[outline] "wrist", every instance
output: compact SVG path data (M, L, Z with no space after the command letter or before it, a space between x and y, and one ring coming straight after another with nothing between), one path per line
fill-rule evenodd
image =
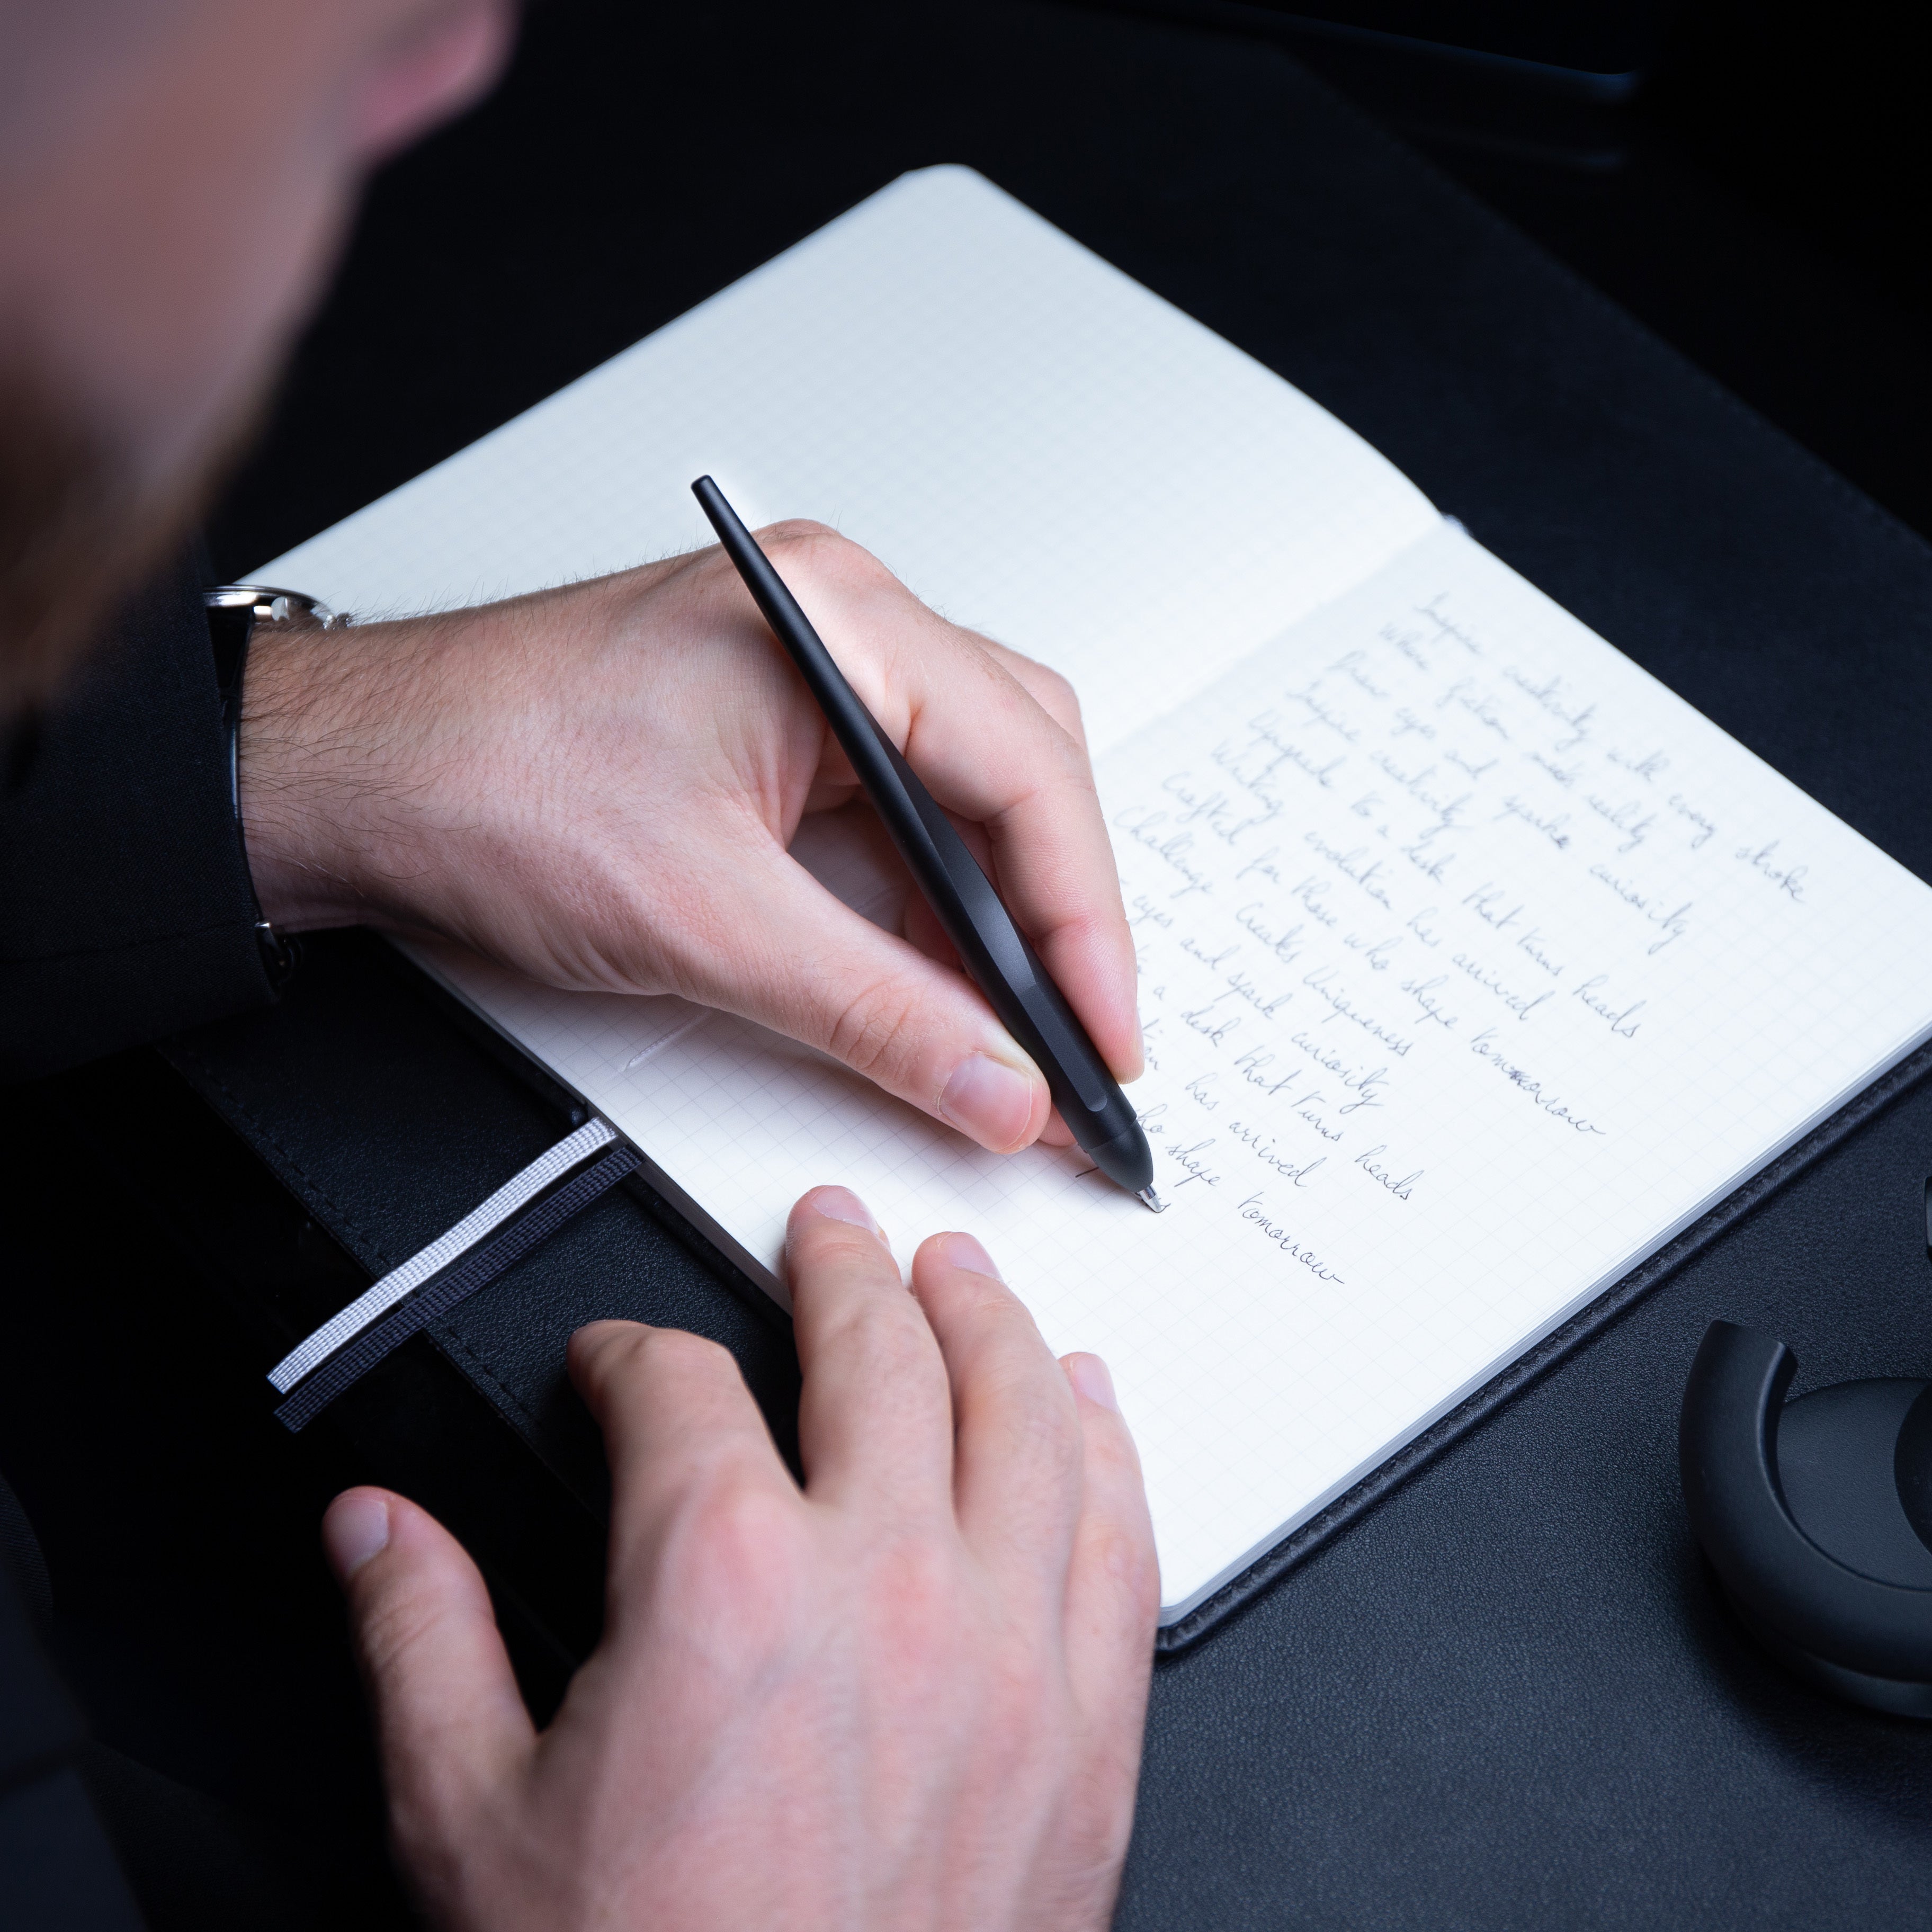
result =
M264 919L279 931L295 932L358 923L392 923L395 882L410 869L393 850L406 830L406 811L384 809L382 801L397 790L388 770L416 626L402 623L328 630L311 624L258 624L250 646L236 738L237 800L250 874Z

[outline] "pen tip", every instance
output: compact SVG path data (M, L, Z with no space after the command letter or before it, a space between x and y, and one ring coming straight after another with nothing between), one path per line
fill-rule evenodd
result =
M1138 1191L1136 1197L1153 1211L1158 1214L1166 1211L1165 1204L1162 1202L1153 1187L1150 1186Z

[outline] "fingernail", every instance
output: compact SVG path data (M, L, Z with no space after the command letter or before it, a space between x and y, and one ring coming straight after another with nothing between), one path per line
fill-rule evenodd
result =
M1099 1406L1119 1414L1119 1405L1108 1371L1103 1360L1095 1354L1077 1352L1066 1358L1066 1368L1069 1378L1077 1394Z
M950 1264L1000 1281L1004 1280L982 1244L968 1233L953 1233L945 1236L940 1246L944 1257Z
M877 1236L881 1232L879 1225L866 1204L854 1192L842 1186L832 1186L819 1189L811 1198L814 1210L826 1217L865 1228Z
M323 1532L327 1554L340 1579L346 1582L356 1570L386 1547L391 1531L387 1502L378 1495L357 1494L344 1498L332 1508L324 1520Z
M983 1145L997 1151L1015 1148L1024 1138L1030 1121L1034 1099L1034 1083L1018 1071L984 1054L974 1054L956 1068L940 1099L940 1112L949 1122Z

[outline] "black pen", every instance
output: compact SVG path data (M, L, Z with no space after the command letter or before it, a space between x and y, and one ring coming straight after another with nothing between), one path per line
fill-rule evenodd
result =
M949 819L854 692L778 574L709 476L695 481L692 489L770 626L796 665L856 772L862 786L967 969L1006 1027L1041 1069L1063 1120L1100 1172L1157 1213L1163 1207L1154 1189L1152 1151L1133 1109L1089 1037Z

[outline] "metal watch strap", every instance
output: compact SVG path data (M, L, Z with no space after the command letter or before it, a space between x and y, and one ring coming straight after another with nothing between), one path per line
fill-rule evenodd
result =
M243 690L249 646L258 624L300 624L326 629L346 624L350 619L307 595L266 585L242 584L217 586L202 592L219 694L220 722L234 827L252 899L254 889L249 877L239 786L238 746ZM293 938L277 934L255 902L254 923L264 967L272 985L278 987L286 981L298 962L298 948Z

